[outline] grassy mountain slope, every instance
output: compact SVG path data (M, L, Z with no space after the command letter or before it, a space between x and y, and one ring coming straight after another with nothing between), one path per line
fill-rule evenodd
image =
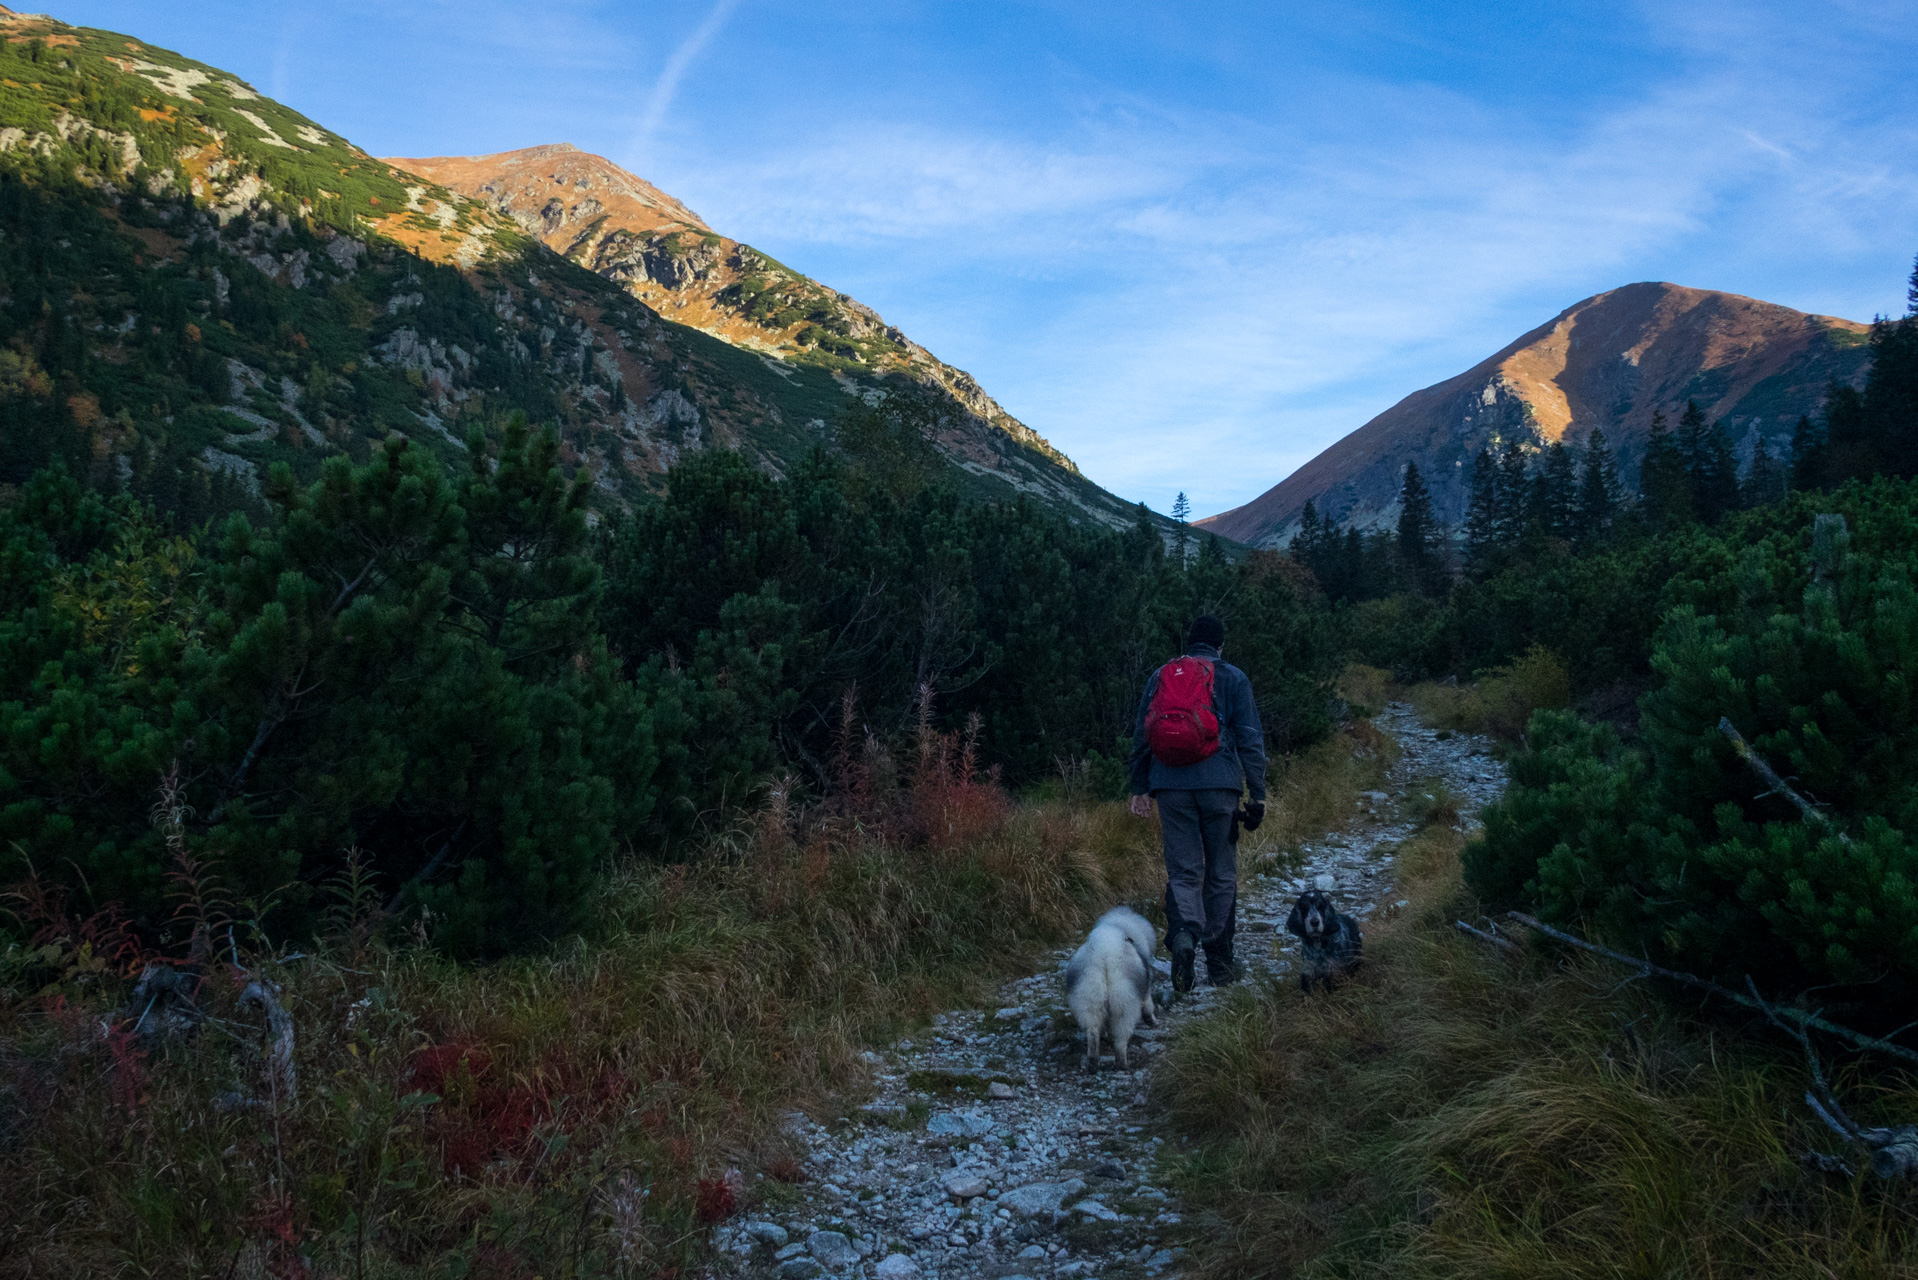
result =
M1690 398L1730 427L1742 457L1762 435L1775 457L1785 453L1798 415L1816 412L1831 381L1861 385L1867 360L1865 325L1833 317L1812 315L1742 296L1663 283L1639 283L1585 299L1463 374L1414 393L1347 436L1252 502L1199 523L1214 532L1254 545L1280 545L1291 537L1305 502L1361 527L1394 523L1405 463L1416 462L1432 488L1438 518L1454 524L1463 518L1472 460L1483 446L1514 436L1530 444L1581 443L1594 427L1603 429L1628 479L1634 478L1654 411L1676 419Z
M743 449L774 473L821 440L852 390L874 399L887 383L854 384L824 365L776 362L665 318L611 281L565 259L492 207L377 159L224 72L126 36L0 9L0 482L14 483L55 457L103 486L122 486L195 519L252 498L275 461L309 477L331 452L360 456L396 432L455 462L468 432L520 411L560 427L568 467L589 467L602 507L640 501L684 452L718 444ZM994 431L966 457L941 440L981 497L1023 493L1116 523L1126 508L1039 449Z

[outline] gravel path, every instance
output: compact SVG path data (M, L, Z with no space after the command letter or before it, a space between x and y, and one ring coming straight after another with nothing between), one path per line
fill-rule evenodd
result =
M1159 959L1160 1026L1135 1035L1129 1071L1119 1071L1108 1052L1100 1071L1089 1077L1077 1070L1083 1042L1064 1005L1062 969L1072 950L1066 947L1042 973L1006 984L996 1009L956 1011L939 1016L925 1033L867 1055L878 1095L848 1123L825 1127L795 1113L788 1121L809 1147L804 1182L768 1197L758 1217L729 1224L714 1235L734 1274L800 1280L829 1276L898 1280L919 1276L953 1280L1160 1277L1177 1273L1181 1249L1169 1244L1184 1207L1153 1179L1159 1145L1145 1088L1156 1057L1185 1021L1211 1008L1216 992L1203 985L1170 1008L1169 961ZM1468 815L1503 791L1504 771L1485 739L1425 730L1409 705L1394 703L1374 721L1401 746L1384 792L1367 793L1351 829L1305 845L1296 873L1241 875L1239 959L1253 979L1287 973L1297 940L1282 930L1292 902L1309 883L1329 888L1342 910L1363 920L1397 909L1391 851L1416 829L1398 803L1427 778L1442 778Z

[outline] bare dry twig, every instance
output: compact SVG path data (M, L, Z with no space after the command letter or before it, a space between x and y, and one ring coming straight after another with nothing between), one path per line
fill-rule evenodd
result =
M1842 831L1838 831L1833 819L1792 788L1750 745L1728 718L1721 716L1717 730L1730 741L1734 751L1770 790L1764 794L1778 794L1790 801L1800 812L1804 819L1832 830L1842 842L1849 843L1849 839Z

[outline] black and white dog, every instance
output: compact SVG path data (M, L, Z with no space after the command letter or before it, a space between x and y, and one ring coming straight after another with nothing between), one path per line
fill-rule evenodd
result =
M1323 989L1329 989L1334 979L1346 976L1358 968L1361 961L1362 936L1356 921L1337 912L1328 894L1315 889L1301 894L1288 917L1286 928L1302 940L1301 990L1309 992L1315 979Z

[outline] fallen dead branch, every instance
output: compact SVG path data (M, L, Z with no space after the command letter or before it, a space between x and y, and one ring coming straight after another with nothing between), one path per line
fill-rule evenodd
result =
M1461 920L1455 920L1455 927L1465 933L1506 950L1511 951L1519 950L1518 945L1510 940L1493 933L1479 929Z
M1746 981L1749 994L1741 994L1708 979L1667 968L1585 940L1514 910L1507 916L1544 935L1634 969L1644 976L1657 976L1692 986L1763 1014L1774 1025L1798 1042L1805 1054L1814 1087L1803 1096L1813 1112L1837 1134L1868 1153L1874 1174L1886 1179L1918 1175L1918 1125L1866 1128L1851 1120L1831 1090L1809 1038L1807 1027L1819 1030L1859 1046L1918 1064L1918 1053L1830 1022L1816 1013L1781 1007L1764 1000L1748 975ZM1800 1157L1805 1164L1825 1172L1851 1175L1851 1167L1842 1158L1819 1152L1806 1152ZM1454 924L1461 931L1505 949L1514 949L1513 942L1459 921Z
M1805 820L1833 830L1842 842L1849 843L1849 838L1842 832L1837 830L1833 820L1790 786L1783 779L1750 745L1728 718L1721 716L1717 730L1730 741L1734 751L1770 790L1760 795L1778 794L1786 798L1798 809Z
M1867 1128L1852 1121L1832 1093L1809 1037L1802 1027L1790 1026L1778 1016L1778 1011L1761 997L1749 975L1746 979L1752 1002L1762 1009L1773 1024L1801 1044L1814 1085L1804 1096L1805 1102L1822 1121L1842 1137L1868 1152L1873 1172L1883 1178L1905 1177L1918 1171L1918 1125L1906 1125L1889 1128ZM1822 1153L1806 1152L1806 1162L1829 1171L1850 1171L1842 1162Z
M256 1003L264 1009L268 1023L269 1043L265 1051L268 1094L278 1106L291 1106L297 1101L297 1080L294 1059L295 1036L293 1020L279 999L278 987L264 979L255 979L242 991L238 1002L241 1007Z
M1585 940L1567 932L1546 925L1523 913L1507 912L1508 917L1559 941L1602 956L1637 970L1643 975L1660 977L1704 990L1770 1017L1788 1019L1804 1027L1816 1029L1844 1040L1858 1047L1881 1052L1918 1065L1918 1053L1891 1043L1830 1022L1817 1014L1786 1007L1772 1006L1699 976L1661 967L1650 962Z

